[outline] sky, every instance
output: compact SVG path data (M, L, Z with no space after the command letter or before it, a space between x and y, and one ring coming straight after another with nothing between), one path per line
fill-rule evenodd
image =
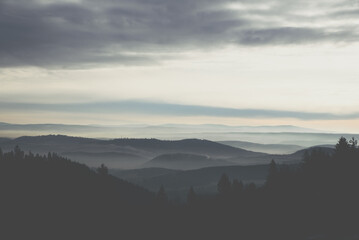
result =
M107 0L0 0L0 122L20 123L111 124L162 124L169 123L196 124L259 125L293 125L317 129L359 133L359 0L319 0L315 1L271 0Z

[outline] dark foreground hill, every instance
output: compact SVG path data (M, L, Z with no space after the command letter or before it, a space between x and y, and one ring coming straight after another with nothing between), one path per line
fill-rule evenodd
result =
M246 184L253 182L259 186L263 185L268 175L269 165L253 165L249 166L226 166L210 167L192 170L174 170L159 168L150 168L127 170L118 170L114 169L110 170L110 173L115 176L144 187L152 191L158 191L160 185L164 187L168 195L172 200L184 202L186 198L189 189L192 186L197 193L205 195L212 195L217 193L217 183L223 173L232 179L236 179Z
M49 154L45 156L26 154L17 147L15 150L4 154L0 150L0 182L1 196L0 200L2 225L2 233L9 231L9 239L39 238L44 236L48 239L55 238L72 239L92 236L96 234L106 235L106 230L122 225L134 226L140 220L131 218L134 212L141 212L145 215L146 211L154 203L154 195L142 188L107 174L105 166L96 172L84 165L70 161L55 154ZM35 237L32 233L36 233Z
M245 165L233 165L233 163L211 159L204 156L175 154L166 154L156 158L142 165L147 168L126 170L114 169L110 169L110 173L113 175L144 187L152 191L158 191L160 185L164 186L170 198L177 201L185 201L188 191L191 186L200 194L215 194L217 191L217 182L222 174L227 174L230 178L239 180L246 184L252 182L259 186L263 185L268 175L268 168L269 164ZM326 147L318 146L298 151L289 155L270 155L277 163L284 163L287 168L294 169L298 167L306 154L310 154L313 152L322 152L330 155L334 153L334 149ZM191 165L192 169L186 169L188 161L193 163Z

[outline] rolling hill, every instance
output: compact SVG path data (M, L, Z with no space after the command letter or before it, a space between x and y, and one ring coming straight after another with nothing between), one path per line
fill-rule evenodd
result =
M61 135L45 135L47 136L25 137L21 137L14 139L1 138L0 146L4 151L8 151L12 149L17 145L25 151L29 151L40 154L46 154L49 152L54 152L78 162L83 163L91 167L97 167L103 163L110 168L130 169L148 167L153 167L177 169L195 169L213 166L244 165L254 165L267 164L273 159L280 163L298 163L302 158L304 151L301 150L292 154L269 154L250 151L207 140L195 139L173 140L173 141L153 139L120 139L106 140L87 138L73 137Z
M253 182L259 185L264 183L268 174L269 162L262 164L242 166L237 165L225 166L218 166L206 167L198 169L188 169L184 170L176 166L177 168L173 167L169 162L173 161L173 159L167 159L166 155L154 160L160 160L160 164L156 166L166 166L173 169L153 167L154 168L148 168L128 170L118 170L114 169L110 170L111 174L129 181L144 187L152 191L157 191L162 184L171 197L183 202L189 188L193 186L196 192L203 194L211 194L215 193L218 180L223 173L227 174L232 180L235 179L241 180L245 183ZM287 166L296 168L303 158L305 152L320 151L330 154L334 152L333 147L323 146L318 146L307 149L300 150L292 154L286 155L268 155L279 164L287 164ZM174 156L174 162L181 161L182 160L178 156ZM207 160L203 156L199 156L199 160ZM191 154L189 158L193 157Z
M117 146L130 147L147 151L157 155L169 153L188 153L220 158L227 158L235 156L241 156L245 157L250 156L254 156L263 155L260 153L256 153L242 149L237 148L211 141L199 139L190 139L167 141L169 140L147 139L115 139L113 140L109 140L108 142Z
M293 153L302 149L304 149L304 147L298 145L282 144L262 144L250 142L242 141L219 141L219 143L228 145L233 147L240 148L251 151L268 153L269 154L289 154Z
M63 136L65 135L45 135L47 136L25 137L21 137L14 139L5 139L0 142L0 147L6 151L13 149L17 145L26 151L30 151L41 154L46 154L49 152L55 152L92 167L96 167L103 163L112 168L140 168L147 162L159 156L166 154L188 154L204 156L210 160L202 158L202 164L205 161L210 165L203 164L205 166L210 166L223 164L228 166L227 159L234 164L238 164L245 160L249 162L253 159L260 159L268 154L253 152L210 141L206 140L192 139L169 141L154 139L123 139L105 140L86 138ZM157 167L167 167L159 165ZM198 156L192 159L198 159ZM190 160L183 159L188 162ZM193 167L198 169L198 166Z

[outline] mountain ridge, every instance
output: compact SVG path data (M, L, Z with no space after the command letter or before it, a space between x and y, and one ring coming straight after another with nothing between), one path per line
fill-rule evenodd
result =
M25 136L14 139L3 139L0 143L0 147L5 151L11 150L17 145L26 151L32 151L33 153L46 154L49 152L56 152L63 156L68 157L75 161L86 164L91 167L97 167L103 163L112 168L121 168L125 169L142 168L144 164L159 156L166 154L189 154L193 157L201 160L203 164L191 167L194 168L206 167L212 165L217 166L221 164L226 165L245 165L268 164L273 158L280 163L294 163L300 161L302 157L301 153L282 155L284 154L269 154L250 151L203 139L163 140L148 138L135 139L131 138L124 138L107 140L59 135L45 135L41 136ZM157 167L168 167L164 161L162 165L154 165ZM177 169L181 169L179 158L178 159ZM199 156L204 156L208 158L207 160ZM185 169L191 168L186 165ZM187 161L184 157L183 161Z

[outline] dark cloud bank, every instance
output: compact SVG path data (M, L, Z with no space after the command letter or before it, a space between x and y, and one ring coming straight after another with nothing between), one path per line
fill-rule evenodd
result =
M110 0L97 1L91 0L84 0L76 3L57 1L53 3L43 3L33 0L0 0L0 27L1 31L0 46L0 67L32 66L49 67L81 67L116 63L132 65L143 64L153 64L184 50L214 48L229 44L251 46L294 44L310 43L325 41L356 41L357 35L352 27L336 29L308 27L297 27L293 19L299 23L304 22L310 22L312 18L290 13L299 7L305 8L302 1L300 7L296 1L284 0L265 1L205 0L122 0L118 1ZM356 17L355 9L348 12L340 11L336 12L332 5L328 17L343 15ZM228 4L241 4L242 8L238 9L229 9ZM319 4L311 3L311 7L324 7Z

